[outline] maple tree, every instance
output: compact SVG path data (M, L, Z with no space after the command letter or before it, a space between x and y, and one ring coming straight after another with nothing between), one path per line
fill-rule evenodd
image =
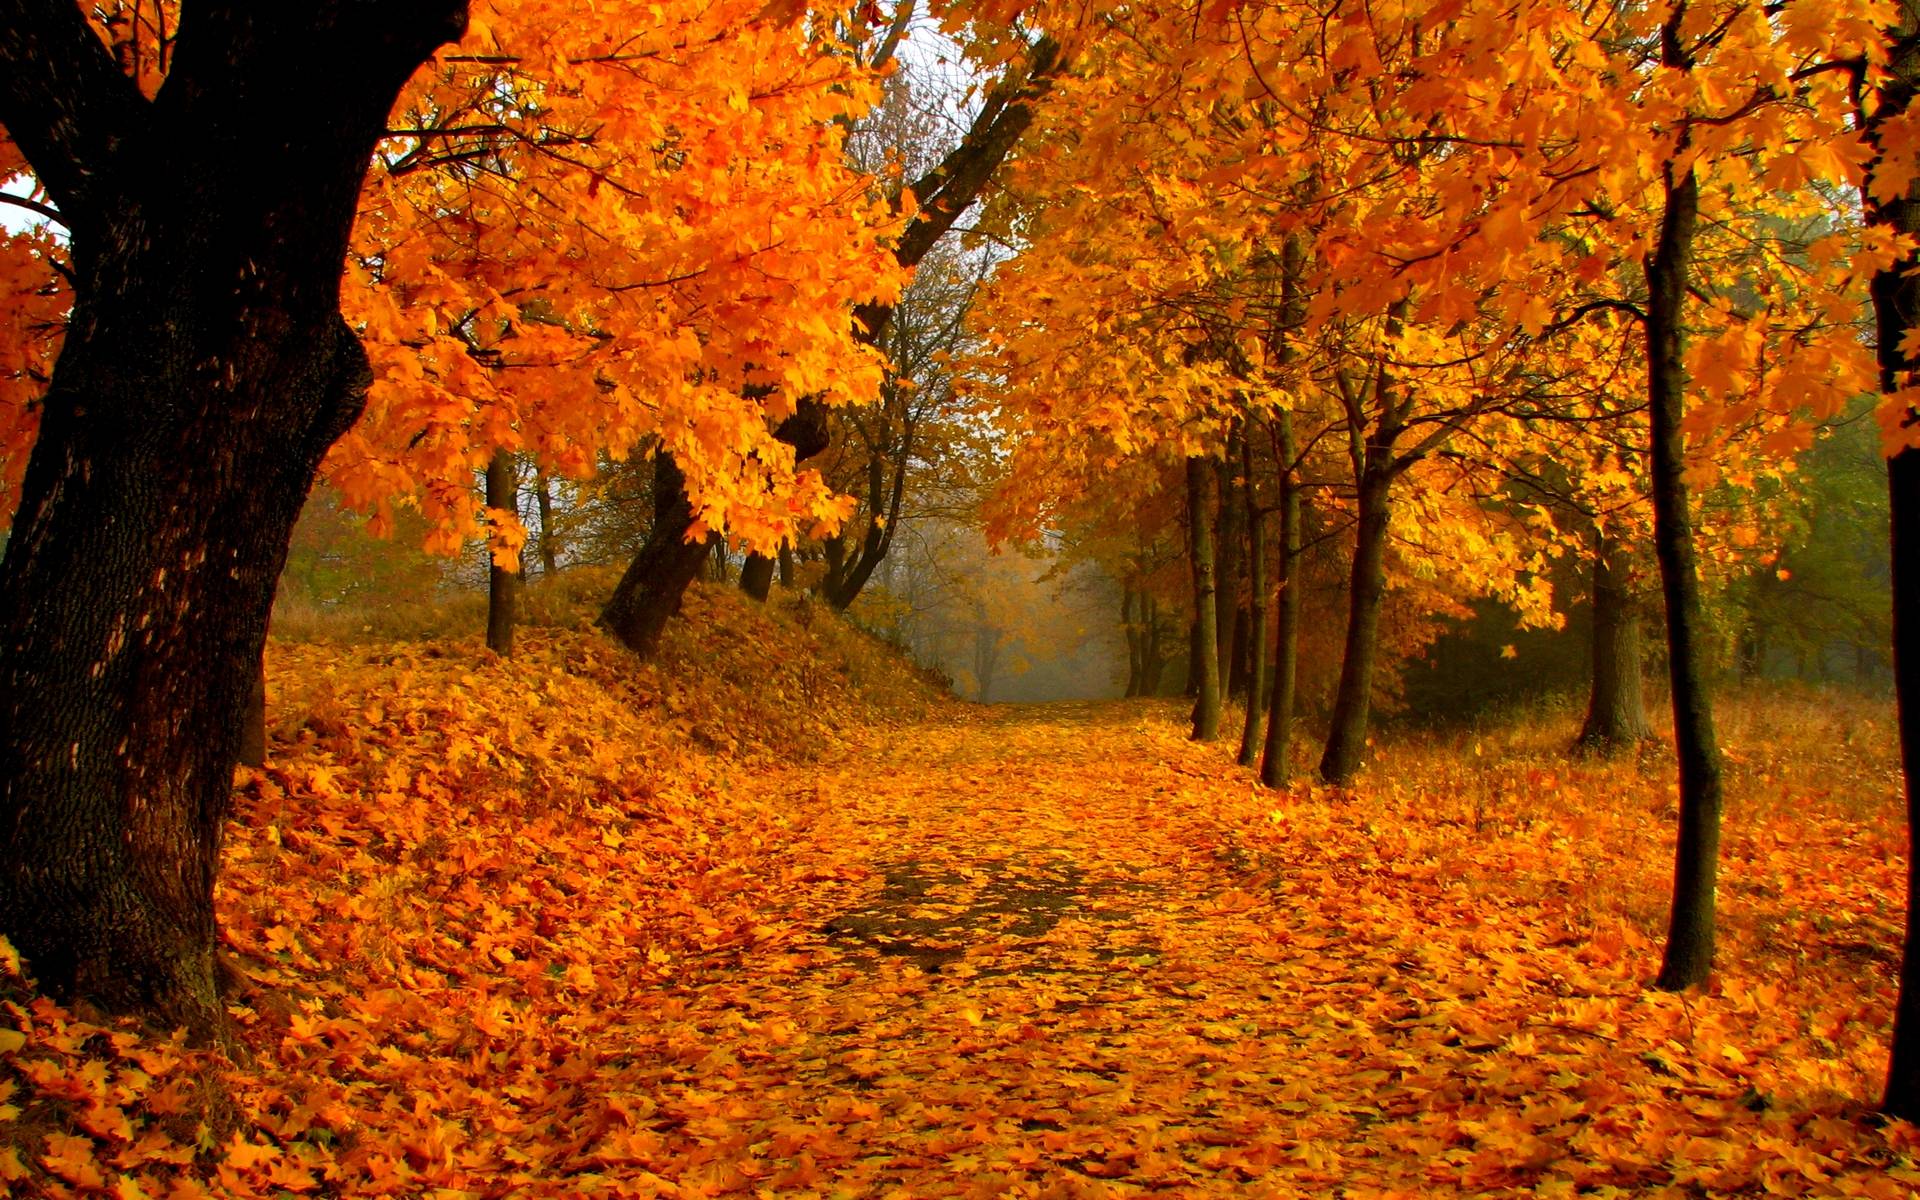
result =
M905 272L917 266L971 206L1020 139L1032 117L1034 100L1045 92L1059 63L1058 46L1042 36L1030 43L1016 39L1019 48L975 112L964 136L924 174L913 180L896 180L879 205L905 220L891 246L891 264ZM654 529L602 610L602 624L638 655L650 655L683 590L698 571L707 521L669 489L656 497ZM777 460L812 458L830 443L824 398L802 392L793 398L793 408L774 431L774 441L791 449L791 455L775 452ZM869 359L886 334L898 297L886 294L855 305L856 336ZM843 383L870 400L880 391L876 375ZM756 536L749 530L734 530L762 553L774 549L779 537ZM836 497L831 526L847 513ZM683 468L677 463L664 478L671 484Z
M151 55L125 74L77 5L19 1L0 8L0 124L65 228L72 311L38 411L0 579L0 805L10 830L0 881L0 923L49 987L122 1007L151 1007L205 1032L224 1023L215 984L211 898L240 720L289 532L320 457L362 409L368 360L340 314L339 281L360 184L394 98L414 68L464 27L465 3L416 3L398 7L198 5L166 46L166 86Z

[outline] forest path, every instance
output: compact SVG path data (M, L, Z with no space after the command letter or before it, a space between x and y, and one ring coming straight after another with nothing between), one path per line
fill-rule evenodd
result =
M792 909L768 914L765 940L729 959L693 963L674 989L636 1014L635 1039L655 1043L632 1066L651 1077L630 1163L671 1163L675 1194L911 1196L1362 1195L1367 1185L1419 1187L1423 1144L1396 1156L1375 1126L1384 1116L1375 1086L1390 1078L1377 1030L1349 1015L1418 961L1411 947L1374 944L1379 931L1347 937L1341 901L1280 907L1278 891L1242 879L1219 837L1218 788L1244 789L1219 747L1188 747L1170 733L1163 707L1113 703L993 710L963 723L923 725L884 736L837 767L781 770L763 785L811 792L832 826L798 837ZM1418 1091L1396 1088L1403 1115L1418 1122Z

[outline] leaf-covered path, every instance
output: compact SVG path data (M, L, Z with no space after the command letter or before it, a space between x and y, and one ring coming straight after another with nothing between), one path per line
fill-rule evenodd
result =
M1739 991L1696 1002L1647 992L1621 973L1622 935L1593 933L1560 897L1522 907L1448 874L1443 857L1396 858L1393 829L1364 851L1313 828L1241 831L1246 813L1273 808L1226 767L1220 749L1184 745L1158 709L1112 705L1015 710L893 737L843 769L782 772L767 786L813 790L835 828L809 831L818 864L750 951L691 970L634 1025L630 1125L600 1141L594 1155L616 1176L653 1163L673 1194L940 1196L1599 1194L1906 1194L1913 1180L1853 1163L1865 1126L1812 1111L1782 1111L1738 1066L1771 998Z

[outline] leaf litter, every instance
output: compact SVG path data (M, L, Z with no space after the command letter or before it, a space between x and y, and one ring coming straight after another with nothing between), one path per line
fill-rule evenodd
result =
M1715 987L1691 996L1650 992L1666 833L1659 766L1578 764L1520 740L1483 758L1417 739L1384 747L1363 789L1267 792L1180 729L1169 706L1124 704L981 710L944 705L902 681L878 708L851 681L899 671L867 658L821 677L820 662L855 653L813 622L758 614L708 594L682 652L707 672L639 670L586 633L535 632L512 665L404 649L278 647L272 677L279 705L306 715L279 731L272 764L242 777L220 901L225 937L238 974L234 1059L35 999L13 972L0 1017L0 1180L25 1196L1409 1196L1909 1196L1920 1183L1913 1127L1877 1121L1863 1103L1883 1062L1893 979L1881 931L1899 884L1897 821L1832 772L1735 752L1746 791L1794 802L1750 805L1728 827L1727 935ZM774 677L760 692L810 691L818 706L755 705L749 661ZM743 633L737 661L713 663L714 622ZM888 719L913 694L919 720Z

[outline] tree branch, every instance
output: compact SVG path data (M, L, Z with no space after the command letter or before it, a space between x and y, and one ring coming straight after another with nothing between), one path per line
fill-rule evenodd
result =
M119 146L141 133L149 106L132 81L118 71L104 43L88 25L78 6L66 0L0 0L0 124L20 149L69 227L91 219L102 203L100 192L113 188L112 161Z

